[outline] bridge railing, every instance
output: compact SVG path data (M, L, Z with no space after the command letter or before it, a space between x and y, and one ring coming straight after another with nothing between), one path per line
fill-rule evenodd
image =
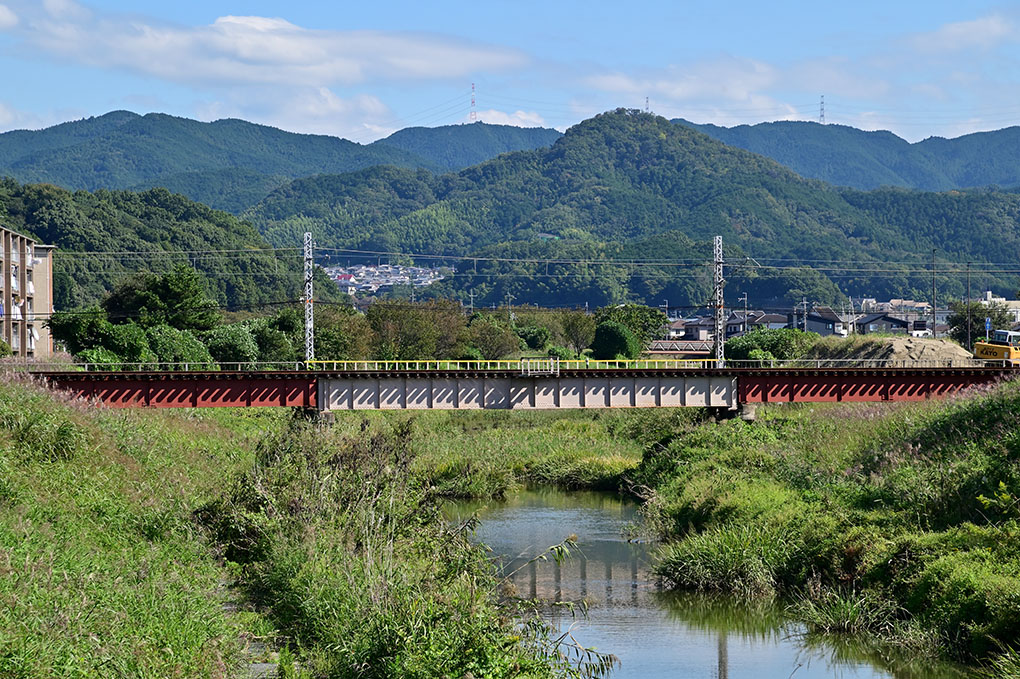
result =
M778 360L726 360L725 365L730 368L770 368L793 369L801 368L810 369L839 368L912 368L919 369L984 367L990 365L1009 365L1009 361L989 361L970 358L955 358L951 359L924 359L920 360L898 359L800 359Z
M356 372L361 371L382 372L429 371L471 371L516 372L527 374L557 373L566 370L590 370L682 369L713 368L717 362L713 359L666 359L606 360L564 360L544 358L525 358L510 360L440 360L396 361L367 360L349 361L314 360L306 363L309 370L333 372Z
M196 362L107 362L101 363L73 362L31 361L18 360L10 361L0 361L0 372L5 371L40 373L55 372L176 372L199 371L230 371L241 372L264 371L306 371L305 363L300 361L272 362L222 362L218 363Z
M263 371L318 372L512 372L524 375L557 374L564 372L587 370L677 370L711 369L719 366L714 359L670 359L600 360L587 359L565 360L541 357L508 360L373 360L339 361L326 360L273 362L222 362L217 364L178 362L174 363L148 362L86 363L15 360L7 359L0 361L0 372L168 372L191 371L257 372ZM908 368L923 369L997 366L1008 367L1010 362L968 359L916 360L887 359L795 359L791 360L727 360L724 365L728 368L818 369L833 368Z

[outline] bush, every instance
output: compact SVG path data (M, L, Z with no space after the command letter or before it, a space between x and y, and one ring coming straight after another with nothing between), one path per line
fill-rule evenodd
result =
M642 348L640 342L627 327L617 322L607 321L596 327L594 339L591 346L593 359L614 359L620 357L628 359L636 358L641 352Z
M92 348L80 352L75 356L78 362L84 364L89 364L100 369L115 370L121 369L124 361L117 353L105 348Z
M547 352L548 356L557 358L561 360L573 360L576 356L573 351L565 347L559 346L550 346Z
M221 326L205 333L202 338L211 356L219 363L253 363L258 360L259 352L258 346L249 328L242 324L233 324Z
M488 360L493 360L505 357L520 351L522 342L516 333L505 323L490 315L477 315L472 321L469 328L472 345L476 347L483 357Z
M189 368L210 368L215 363L206 346L189 330L179 330L168 325L157 325L147 329L145 333L151 349L160 363L187 363Z
M296 356L293 344L287 334L276 326L276 319L270 318L257 318L245 323L252 335L258 348L258 360L263 362L286 361L294 360Z
M527 325L516 329L517 334L526 344L528 348L535 350L543 350L548 344L551 337L550 331L545 327L534 325Z
M759 328L727 341L725 345L726 358L734 360L762 360L751 356L752 352L758 351L770 354L773 360L786 360L798 358L811 348L821 337L816 333L786 328L776 329Z

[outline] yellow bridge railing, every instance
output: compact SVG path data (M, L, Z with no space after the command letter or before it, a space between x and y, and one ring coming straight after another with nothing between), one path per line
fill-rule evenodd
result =
M474 371L519 372L534 374L567 370L687 369L710 368L716 367L716 359L648 359L622 360L564 360L543 358L508 360L363 360L347 361L319 360L306 361L307 370L345 372L365 371L384 372L420 371Z

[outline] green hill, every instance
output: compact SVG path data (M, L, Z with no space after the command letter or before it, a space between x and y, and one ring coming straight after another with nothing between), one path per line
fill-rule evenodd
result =
M552 145L562 134L556 130L545 128L523 128L514 126L489 124L478 122L466 125L451 125L432 128L422 127L413 127L400 130L386 138L373 143L372 146L387 146L397 148L424 159L434 166L444 171L454 171L474 165L508 152L541 148Z
M292 251L275 252L249 223L159 188L139 193L124 191L71 192L49 185L21 185L7 178L0 181L0 210L5 225L58 247L54 257L54 307L59 310L84 306L99 301L106 293L135 271L168 272L175 263L185 262L200 272L211 295L225 307L234 308L298 300L302 283L300 252ZM335 299L338 295L325 279L322 296Z
M993 186L1009 187L1020 185L1020 127L1011 127L995 131L970 134L952 139L933 137L912 144L887 131L868 132L842 125L790 121L737 126L730 128L677 119L673 122L698 130L722 142L772 158L803 176L822 180L832 184L866 190L886 186L910 188L933 191Z
M937 194L893 189L870 192L841 189L801 177L772 160L722 143L694 130L648 114L621 110L600 115L574 126L550 148L508 154L454 174L438 176L408 170L375 168L338 177L313 177L283 186L245 214L275 245L293 244L301 231L312 229L320 246L388 252L437 253L469 258L447 262L458 267L457 275L432 289L434 293L464 296L471 290L485 304L503 301L509 293L519 302L602 304L634 299L660 305L665 297L674 305L701 305L710 295L710 237L723 235L729 256L736 262L749 255L766 267L743 264L730 267L728 288L734 299L746 290L757 303L788 304L806 297L813 301L837 303L846 296L927 296L931 281L924 273L933 247L952 261L999 262L1003 252L1020 245L1015 226L1020 216L1020 197L988 191ZM688 260L682 267L660 264L625 265L610 261L596 265L544 263L554 260ZM973 286L1012 291L1013 280L975 275ZM962 280L940 278L942 294L962 294ZM821 260L851 262L856 265L820 266ZM471 257L537 261L474 261ZM811 262L817 269L802 268L801 262Z
M45 182L74 190L167 188L214 207L236 213L255 203L288 180L312 175L343 173L378 165L446 171L463 168L509 151L548 145L560 135L555 130L518 128L484 124L406 129L370 145L362 145L331 136L299 134L231 118L208 123L157 113L140 115L123 110L35 131L21 130L0 134L0 173L25 183Z
M0 173L22 182L46 182L72 189L126 189L169 185L190 190L200 187L192 196L217 207L236 207L240 200L232 172L245 171L257 185L277 186L279 177L294 178L313 174L345 172L380 164L427 168L430 164L393 146L365 146L330 136L297 134L232 118L208 123L156 113L143 116L120 110L108 114L37 131L18 131L0 134ZM250 188L244 200L265 195L251 196Z

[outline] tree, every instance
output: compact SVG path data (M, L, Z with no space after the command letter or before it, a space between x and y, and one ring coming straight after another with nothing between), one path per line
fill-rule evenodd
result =
M728 340L725 345L725 358L736 360L787 360L800 357L821 338L817 333L787 328L776 329L756 328L745 334Z
M318 360L353 360L366 359L371 355L374 333L364 315L347 306L325 306L316 310L315 355Z
M583 311L577 310L562 312L561 323L565 340L576 355L580 355L580 353L590 346L594 338L596 325L594 317Z
M446 300L430 300L415 304L404 301L382 301L372 304L366 313L366 318L374 333L374 355L381 360L417 360L455 357L462 351L466 337L466 323L462 308L458 303Z
M95 307L76 311L54 313L47 322L53 338L64 345L68 352L76 355L84 350L105 345L109 340L112 333L112 326L102 309Z
M101 304L111 322L124 323L132 320L144 327L165 324L175 328L200 331L212 329L220 320L217 303L207 296L201 277L193 268L179 263L168 273L161 276L150 273L136 274L113 290Z
M237 323L217 327L203 334L202 338L211 356L219 363L244 364L253 363L257 361L259 354L258 346L249 328L244 323ZM231 365L230 368L239 367Z
M597 359L612 359L621 357L627 359L634 359L642 352L642 345L626 325L611 321L606 321L598 325L595 330L594 337L591 347L593 357Z
M522 341L506 322L487 314L476 314L470 325L470 334L472 345L478 349L483 358L490 360L502 358L520 351Z
M625 326L643 347L648 345L651 341L659 335L663 327L668 321L666 314L660 310L637 304L627 304L611 307L603 307L595 312L595 321L598 326L609 321Z
M968 349L973 349L966 346L968 335L968 323L970 327L970 338L972 343L985 337L985 319L990 317L992 324L992 330L999 329L1010 329L1014 323L1013 316L1003 304L994 302L984 303L976 301L968 303L961 301L951 303L950 308L953 312L947 319L950 329L949 334L952 339Z
M189 330L180 330L167 325L157 325L144 330L150 348L160 363L168 363L187 364L190 369L211 368L215 362L206 346Z
M544 350L550 341L551 333L547 327L535 325L525 325L516 327L517 334L527 345L530 349L537 350Z

